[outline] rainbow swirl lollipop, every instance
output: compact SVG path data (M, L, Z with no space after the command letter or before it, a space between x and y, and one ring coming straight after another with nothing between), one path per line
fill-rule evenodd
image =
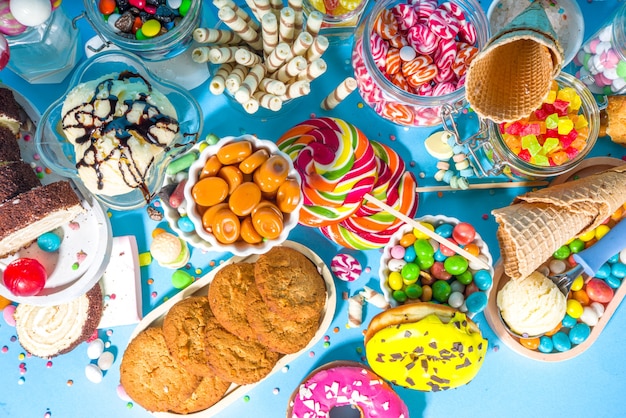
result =
M378 249L388 243L390 238L402 225L403 222L365 199L358 210L351 216L338 224L326 226L321 229L322 233L333 241L345 247L360 250ZM413 174L405 170L405 163L396 152L386 145L371 141L376 155L378 170L378 180L371 192L372 196L386 203L395 209L411 217L416 214L418 205L418 196L415 190L417 183Z
M299 222L307 226L320 227L339 223L354 214L360 207L364 195L371 192L377 180L377 166L375 152L366 136L354 125L337 118L324 117L310 119L295 126L282 135L277 142L279 149L291 157L302 179L303 206L300 212Z

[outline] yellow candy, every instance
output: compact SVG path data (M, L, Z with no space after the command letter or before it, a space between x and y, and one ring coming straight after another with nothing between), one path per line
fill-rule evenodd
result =
M319 11L325 14L326 14L326 10L324 2L321 0L312 0L311 3L312 6Z
M161 24L158 20L154 19L150 19L143 23L141 30L143 34L144 35L149 38L158 35L161 29Z
M548 94L547 98L544 101L544 103L553 104L557 97L557 93L555 90L551 90Z
M138 258L139 262L139 265L142 267L150 265L152 261L152 257L150 252L143 252L145 253L140 253Z
M610 228L606 225L599 225L595 230L595 238L599 240L600 239L609 232Z
M566 310L567 314L576 319L580 317L582 314L584 309L582 305L578 300L574 299L568 299L567 302L567 306Z
M590 241L595 238L595 230L593 230L583 234L578 237L579 238L584 242L586 242Z
M389 287L393 290L401 290L403 286L403 279L400 273L398 272L392 272L389 274L388 281Z
M341 6L337 8L339 9L343 8L346 12L355 10L362 2L362 0L339 0L339 5ZM334 13L337 14L341 14L339 13ZM340 13L343 14L345 13Z
M584 284L584 280L582 276L578 276L573 282L571 288L572 291L577 291L582 289Z
M431 238L427 235L416 229L415 230L414 228L413 233L415 235L416 239L428 239ZM421 225L430 230L434 232L434 226L426 222L420 222Z

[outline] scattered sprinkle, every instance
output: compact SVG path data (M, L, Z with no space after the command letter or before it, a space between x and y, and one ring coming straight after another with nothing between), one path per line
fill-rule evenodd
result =
M340 329L339 327L334 327L333 332L335 333L339 333Z
M23 385L25 383L25 379L24 377L20 377L18 380L18 385Z
M3 352L1 353L6 353L8 352L8 348L7 346L3 346L1 350Z
M25 359L25 355L24 353L20 353L18 356L19 361L20 360L24 360Z
M330 345L331 345L329 341L327 341L323 343L323 347L326 348L330 347Z
M289 369L289 367L290 366L286 365L280 370L284 373L287 373Z
M80 224L78 222L72 221L69 224L70 229L75 230L81 229L80 228Z
M272 392L274 395L278 395L280 391L280 389L278 388L274 388Z
M148 285L152 285L154 283L154 279L150 278L148 280L147 278L147 283Z
M315 352L314 351L310 351L309 353L309 357L313 358L315 356Z
M79 268L79 264L80 263L76 262L72 264L72 270L77 270Z
M111 336L113 335L113 331L112 329L108 329L106 332L106 335L110 337Z
M48 411L44 414L44 418L49 418L51 417L51 413Z
M73 384L74 383L73 380L69 379L66 383L68 387L71 387Z
M151 296L152 298L156 298L157 297L157 293L158 292L155 291L151 292Z
M488 214L483 214L482 217L483 220L488 220L489 216Z
M397 139L395 135L391 134L390 133L389 138L391 141L395 141Z
M46 366L47 368L51 368L53 364L53 362L51 361L47 361Z
M132 409L134 405L132 402L127 402L126 406L128 410L129 409Z
M245 395L243 398L244 403L245 402L249 402L250 400L250 399L249 395Z

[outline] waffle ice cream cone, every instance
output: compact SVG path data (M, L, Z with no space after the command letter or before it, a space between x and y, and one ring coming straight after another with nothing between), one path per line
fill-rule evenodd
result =
M499 225L497 233L505 274L512 279L521 279L528 276L540 266L559 248L573 238L597 227L626 202L626 164L622 166L567 183L528 193L519 197L513 205L491 211Z
M534 110L540 106L547 95L552 81L560 71L563 59L563 51L558 41L557 36L540 2L534 2L505 27L493 36L469 66L466 77L466 99L478 115L498 123L503 122L512 122L529 115Z

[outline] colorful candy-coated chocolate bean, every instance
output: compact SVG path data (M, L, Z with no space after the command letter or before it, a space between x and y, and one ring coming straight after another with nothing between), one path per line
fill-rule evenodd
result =
M412 281L417 279L419 277L420 269L417 264L413 263L407 263L402 269L400 273L404 281L405 280Z
M463 293L455 291L453 291L450 295L448 299L448 304L452 307L456 309L460 308L463 304L465 300Z
M440 262L434 262L430 270L431 275L435 278L437 279L446 281L450 279L452 276L445 268L444 263Z
M481 312L486 308L488 300L486 293L478 291L472 293L466 298L465 302L468 312L475 314Z
M407 263L410 263L415 261L417 257L417 253L414 247L415 246L410 246L406 248L405 247L405 252L403 258Z
M417 239L414 243L412 247L416 255L421 258L424 257L434 257L434 249L429 240L425 239Z
M545 336L541 336L540 339L539 344L537 348L540 352L545 353L549 353L553 352L554 348L554 344L551 337Z
M37 244L39 248L46 252L52 252L56 251L60 248L61 244L61 238L56 234L52 232L48 232L41 235L37 238Z
M462 256L456 254L449 257L444 261L444 267L447 272L452 275L459 275L463 273L468 269L469 263L467 259Z
M47 273L44 267L38 260L31 258L19 258L9 263L4 270L3 277L5 287L13 294L17 296L33 296L38 294L45 286L47 279Z
M474 241L476 235L476 231L474 227L470 224L466 222L461 222L454 226L452 233L453 239L459 244L464 246L469 244Z
M184 270L176 270L172 275L171 280L172 286L177 289L183 289L187 287L194 282L194 277Z
M571 290L574 291L580 290L583 288L584 284L584 278L581 276L579 276L575 278L572 284Z
M538 349L540 343L540 339L535 337L536 338L520 338L519 340L520 344L526 348L531 350L535 350Z
M191 6L191 0L182 0L180 7L178 9L181 16L186 16Z
M626 275L626 264L619 262L615 262L611 267L611 275L612 275L620 279L623 279Z
M440 225L433 231L444 238L449 238L453 236L454 225L447 223L445 223Z
M591 278L587 283L585 287L587 293L590 299L595 302L606 303L610 302L613 297L614 293L613 289L607 285L604 281L596 278Z
M236 164L241 162L252 154L252 144L248 141L235 141L237 142L232 142L223 146L217 151L216 155L219 160L221 164L225 165Z
M406 302L407 298L407 296L405 292L401 290L395 290L392 294L392 296L394 299L400 303Z
M432 284L433 298L439 302L446 302L451 294L451 289L449 284L444 280L437 280Z
M450 283L451 289L454 293L455 291L463 293L465 289L465 285L458 281L458 280L454 280Z
M197 182L192 188L192 196L197 205L209 207L215 205L225 200L228 195L228 189L229 191L228 183L220 177L206 177Z
M583 309L583 312L579 319L581 321L589 326L594 326L598 324L599 318L597 313L593 308L589 306L585 306Z
M560 352L564 352L570 350L572 347L570 339L568 335L561 331L559 331L552 336L552 340L554 347L554 349Z
M195 231L195 226L188 216L181 216L177 221L177 225L180 230L184 232L189 233Z
M427 270L431 268L434 265L435 261L435 257L423 256L421 257L417 257L416 260L419 267L423 270Z
M218 242L225 244L232 244L239 238L241 229L240 225L240 221L236 214L234 214L229 208L224 208L217 211L215 214L212 225L212 233Z
M597 278L602 279L606 279L611 273L611 267L608 263L604 263L604 264L600 266L600 268L596 271L595 276Z
M611 274L611 275L604 279L605 282L610 288L615 289L619 288L619 287L621 284L621 279L616 277Z
M578 345L585 341L589 336L591 332L590 325L583 323L578 323L573 326L569 332L569 338L572 344Z
M474 278L470 270L467 270L462 273L458 275L455 275L456 280L460 283L464 285L467 285L471 283Z
M98 8L100 12L101 13L105 15L109 15L113 13L115 10L117 6L115 0L100 0L98 4Z
M387 266L391 272L397 272L401 271L401 270L406 263L406 261L402 259L392 259L388 262Z
M571 252L571 251L569 247L570 246L564 245L558 249L554 252L553 256L555 259L562 260L566 259L570 256Z
M159 34L161 30L161 24L158 20L154 19L150 19L146 21L142 25L141 29L143 33L146 37L151 38Z
M567 314L566 314L561 322L561 324L563 327L570 328L577 322L577 319Z
M392 290L397 290L402 289L403 285L403 278L400 272L390 272L389 276L387 281L389 286Z
M577 238L573 240L568 244L568 245L570 249L571 253L577 253L581 251L585 248L584 243L581 239Z
M590 300L588 295L587 294L584 290L579 290L577 291L573 291L571 292L571 296L573 299L578 301L583 307L588 305L590 304Z
M395 244L390 250L390 256L395 259L401 259L404 257L405 251L405 247L399 244Z
M575 299L568 299L567 302L567 306L566 310L567 314L576 319L580 317L581 316L583 311L583 307L581 303Z
M423 292L423 291L422 287L418 284L417 283L413 284L407 285L405 289L404 288L405 293L409 299L418 299L422 296Z
M399 242L400 245L406 248L412 245L413 245L416 240L416 239L415 235L411 234L404 234L401 238Z
M442 253L444 255L449 257L454 255L456 254L454 250L444 244L440 245L440 250ZM454 244L457 244L455 240L451 238L448 238L448 242L449 241Z
M486 291L492 287L493 283L493 278L488 270L480 270L475 272L473 278L474 282L478 288L478 289L482 291Z

